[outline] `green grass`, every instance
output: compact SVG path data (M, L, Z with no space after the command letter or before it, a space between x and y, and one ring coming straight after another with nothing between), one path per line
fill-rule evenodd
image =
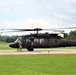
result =
M67 54L66 55L64 54L62 55L0 55L0 75L76 75L76 55L70 54L71 55ZM6 43L0 42L0 50L17 50L12 48L9 47L9 43ZM65 49L75 49L76 51L76 47L65 47ZM62 48L53 48L51 49L58 50L56 49L60 50L58 49L64 49L64 47L60 47ZM52 50L50 49L52 48L47 48L48 51L49 49ZM38 50L40 49L35 49ZM43 48L42 50L44 50Z
M1 54L0 59L0 75L76 75L76 55L4 55L2 56Z
M9 47L9 43L1 42L0 43L0 50L12 50L14 49Z

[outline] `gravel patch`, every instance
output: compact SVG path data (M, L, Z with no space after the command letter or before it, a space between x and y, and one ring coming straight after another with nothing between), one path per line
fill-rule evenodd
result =
M69 49L71 50L64 49L66 50L40 50L28 51L23 51L19 52L21 51L11 50L0 50L0 55L14 55L27 54L76 54L76 50L74 49Z

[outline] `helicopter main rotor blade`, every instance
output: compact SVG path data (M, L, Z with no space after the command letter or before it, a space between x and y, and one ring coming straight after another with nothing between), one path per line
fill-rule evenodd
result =
M44 29L42 30L49 31L53 31L64 32L64 30L52 29Z
M76 27L65 27L63 28L51 28L54 29L76 29Z
M9 30L16 31L39 31L44 30L40 28L36 28L34 29L2 29L0 30L4 30L11 31Z
M38 31L44 30L40 28L36 28L34 29L1 29L1 31L5 33L14 32L19 32L30 31L37 31L38 34Z
M42 30L54 31L62 32L63 34L64 30L62 29L76 29L76 27L67 27L63 28L54 28L48 29L44 29Z
M51 31L64 32L64 30L62 29L76 29L76 27L64 27L66 28L57 28L45 29L38 28L32 29L0 29L0 31L13 32L17 32L30 31L37 31L38 34L38 31L44 30Z
M31 31L39 31L43 30L44 31L53 31L57 32L55 31L60 32L65 32L63 30L51 29L41 29L38 28L34 29L5 29L4 32L18 32Z

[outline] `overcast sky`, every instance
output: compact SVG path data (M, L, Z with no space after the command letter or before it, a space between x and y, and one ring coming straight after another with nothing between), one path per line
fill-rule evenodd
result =
M5 29L14 28L18 29L16 28L26 28L24 29L31 28L50 28L63 27L76 26L76 0L0 0L0 29Z

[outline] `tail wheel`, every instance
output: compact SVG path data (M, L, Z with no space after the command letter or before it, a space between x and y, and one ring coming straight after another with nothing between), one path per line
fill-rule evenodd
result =
M28 51L33 51L35 49L32 47L27 48Z

